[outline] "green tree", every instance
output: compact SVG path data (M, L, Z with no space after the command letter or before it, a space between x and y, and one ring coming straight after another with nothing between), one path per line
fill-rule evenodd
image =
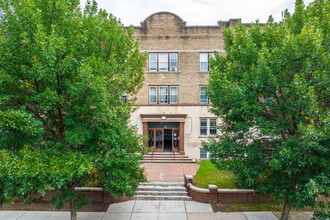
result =
M19 197L31 202L30 192L43 192L53 186L58 193L52 202L60 209L66 201L70 202L72 220L76 218L76 208L80 208L87 201L73 190L85 183L88 175L97 176L102 187L115 197L134 194L136 187L143 178L143 170L139 165L140 156L144 150L141 136L136 135L136 129L128 124L133 107L134 100L121 100L123 94L134 95L142 85L144 78L142 69L145 64L146 57L139 52L139 42L133 39L133 27L127 29L114 17L103 10L98 10L96 2L88 1L84 10L80 9L78 0L0 0L0 148L1 158L0 193L0 204L6 201L10 202L13 197ZM16 181L22 177L25 181ZM15 161L15 167L11 161Z
M305 8L302 0L296 0L295 12L291 15L286 11L280 24L274 22L271 16L264 28L257 22L248 28L241 24L237 25L234 30L227 27L224 31L226 56L216 54L216 58L211 61L211 66L208 90L208 94L213 106L211 111L222 118L219 136L203 144L204 148L210 152L215 163L220 167L230 167L238 176L237 182L242 185L255 188L259 193L270 193L276 200L284 205L281 219L288 219L291 206L298 207L315 206L317 197L321 195L329 196L329 177L330 171L329 156L329 125L330 121L329 112L329 45L330 4L328 0L316 0Z

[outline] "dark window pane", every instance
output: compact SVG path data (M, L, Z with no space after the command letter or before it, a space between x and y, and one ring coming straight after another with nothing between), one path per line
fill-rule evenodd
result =
M162 138L163 140L163 134L162 130L156 130L156 148L159 149L163 148L163 143Z

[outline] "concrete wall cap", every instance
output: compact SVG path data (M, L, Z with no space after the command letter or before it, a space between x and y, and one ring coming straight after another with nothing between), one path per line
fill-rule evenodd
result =
M253 193L256 192L252 189L218 189L218 193Z
M208 185L209 189L217 189L217 186L215 185Z
M78 191L104 191L103 188L99 187L76 187L75 190Z
M193 179L193 176L191 175L185 175L185 178L188 179Z
M189 183L190 184L187 184L190 189L197 192L204 193L210 193L210 190L208 189L204 189L197 187L196 187L193 185Z

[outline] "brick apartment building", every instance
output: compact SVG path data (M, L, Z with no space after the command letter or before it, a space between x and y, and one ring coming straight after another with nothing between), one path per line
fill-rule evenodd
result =
M231 19L226 22L219 21L215 26L187 26L185 21L175 14L167 12L159 12L149 16L138 26L134 27L134 37L140 38L140 51L148 53L148 60L145 70L145 81L142 89L138 92L136 105L139 106L138 110L132 114L131 119L132 124L137 125L139 133L148 136L149 140L145 144L146 147L153 147L155 152L177 152L198 159L208 157L207 152L201 149L201 141L206 139L217 132L217 126L222 120L209 112L211 104L205 93L205 86L208 82L209 58L215 51L224 55L224 43L222 33L223 27L232 26L238 23L240 19Z

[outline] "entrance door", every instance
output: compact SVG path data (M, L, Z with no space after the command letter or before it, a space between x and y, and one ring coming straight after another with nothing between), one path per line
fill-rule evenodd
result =
M164 152L172 152L172 129L164 129Z
M154 152L179 152L179 141L180 141L178 125L179 123L172 122L170 123L157 123L151 122L153 123L149 123L149 127L148 136L149 136L148 145L149 147L154 149Z
M173 135L172 140L173 152L180 152L179 144L180 140L179 133L179 129L173 129L172 134Z

